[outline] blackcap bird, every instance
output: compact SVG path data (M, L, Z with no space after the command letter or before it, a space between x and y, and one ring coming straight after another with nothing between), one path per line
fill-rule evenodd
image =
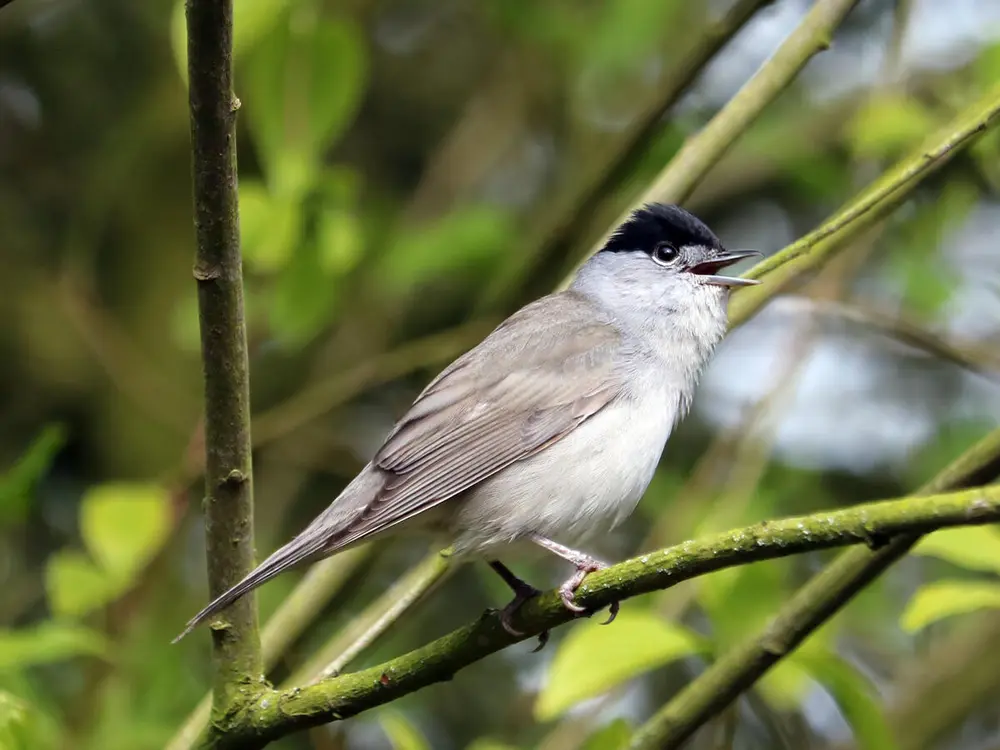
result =
M519 579L497 559L514 544L533 543L570 562L576 570L558 589L565 607L581 613L572 596L587 574L606 564L570 547L620 524L631 513L650 482L672 428L687 411L701 370L726 331L728 290L759 282L719 275L718 271L757 252L727 252L715 234L693 215L675 205L649 204L634 212L578 271L568 290L533 301L503 322L477 346L451 364L424 389L373 457L328 508L293 539L192 618L179 638L253 589L291 567L324 558L358 544L407 530L440 532L452 542L456 557L483 557L516 594L500 615L504 628L516 635L511 615L538 590Z

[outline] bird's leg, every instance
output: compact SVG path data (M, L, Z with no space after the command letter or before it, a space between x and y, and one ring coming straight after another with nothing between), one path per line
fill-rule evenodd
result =
M531 540L540 546L573 564L576 568L576 572L559 587L560 597L565 607L574 613L584 613L586 609L576 604L573 599L573 595L582 583L587 574L608 567L608 564L579 551L575 550L536 534L532 534ZM620 609L620 604L616 601L609 606L609 618L602 624L609 624L614 621Z
M522 632L513 627L511 620L513 615L525 601L539 595L541 591L518 577L507 567L497 560L490 560L489 565L511 589L515 595L513 600L504 607L500 614L500 622L505 631L514 636L522 636ZM537 652L545 646L549 639L549 631L544 631L538 635L539 641L538 646L532 651Z

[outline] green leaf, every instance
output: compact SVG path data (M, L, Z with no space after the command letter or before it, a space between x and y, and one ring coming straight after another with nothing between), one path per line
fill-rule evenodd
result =
M714 572L699 581L698 600L705 610L712 624L715 643L723 649L741 642L745 639L747 631L763 627L786 597L785 577L788 569L784 561L769 561L749 566L739 566Z
M234 21L233 60L238 61L265 35L281 20L286 9L290 4L290 0L239 0L233 7ZM170 24L170 39L175 62L182 80L187 81L187 40L185 10L184 0L179 0L174 4Z
M620 613L614 629L603 627L595 622L581 623L572 629L561 645L552 662L547 682L538 697L534 710L536 718L540 721L552 720L577 703L599 695L634 677L685 656L705 651L705 644L698 636L680 625L668 622L651 613L631 608Z
M385 711L380 718L380 723L389 740L393 750L430 750L430 745L415 726L399 712L393 711Z
M780 661L759 680L757 687L763 697L769 705L781 711L791 711L799 706L810 684L810 676L807 670L796 660L789 658Z
M602 17L594 28L600 30L583 46L586 51L585 64L615 67L648 65L649 55L655 51L673 25L683 18L683 3L651 3L646 0L618 0L618 2L599 5Z
M967 569L990 572L1000 574L1000 529L994 526L971 526L937 531L922 538L913 550L913 554L935 557Z
M66 436L64 428L60 425L49 425L43 429L24 453L0 480L0 525L23 520L29 508L33 493L37 484L47 471L57 453L65 443Z
M24 736L28 723L30 708L25 702L5 691L0 690L0 746L6 750L14 750L18 748L27 747Z
M993 85L1000 79L1000 41L982 46L973 64L973 68L979 83L984 90Z
M50 556L46 565L46 586L50 609L58 616L80 617L104 605L115 598L121 591L121 584L95 565L90 559L80 552L69 550L61 550Z
M624 718L618 718L600 729L589 737L580 750L623 750L632 736L632 727Z
M324 209L318 218L317 235L320 267L327 273L342 275L353 269L363 256L363 245L361 225L357 217L349 211L336 209Z
M456 270L473 267L482 260L496 257L509 243L513 234L512 222L506 213L486 206L477 206L450 213L434 224L417 230L409 229L399 236L384 259L382 273L387 282L398 288L405 288Z
M350 19L323 19L300 29L294 40L308 58L309 68L306 94L311 104L309 111L309 137L314 150L318 151L339 137L355 117L362 101L367 79L367 52L362 29Z
M907 605L900 619L901 626L908 632L917 632L932 623L945 618L986 608L1000 608L1000 584L990 582L950 580L929 584L918 589Z
M844 718L852 729L858 745L863 750L894 750L896 743L886 720L879 697L874 687L866 677L851 665L833 653L797 653L792 658L796 659L818 683L822 685L837 704Z
M466 747L466 750L519 750L514 746L489 738L478 738Z
M14 630L0 630L0 671L4 671L60 661L79 656L94 656L107 657L110 651L110 645L102 635L88 628L72 623L44 622L36 626Z
M925 317L932 317L949 301L957 283L957 277L941 259L941 246L943 238L966 219L978 201L978 189L967 180L953 179L943 186L933 201L922 204L897 230L890 257L893 269L904 285L904 300L911 309Z
M927 108L915 99L894 94L872 99L858 109L848 126L848 138L855 155L864 158L880 158L894 155L914 145L932 131L936 125L935 119Z
M129 583L133 577L159 550L166 539L171 527L171 512L169 496L161 485L138 483L107 483L91 488L84 496L81 508L81 532L88 550L103 569L122 585Z
M301 346L318 334L329 321L337 299L336 281L323 271L316 243L308 242L300 246L295 256L278 277L268 311L269 323L277 339L287 346Z
M362 32L354 22L344 19L308 19L294 14L290 22L276 26L254 53L247 69L247 94L243 102L249 124L264 165L269 186L275 194L298 197L317 179L320 156L351 123L361 103L367 80L367 53Z
M243 254L249 268L260 273L271 273L281 270L293 255L301 235L301 203L288 197L275 197L270 195L266 187L258 181L249 180L241 182L239 190L241 243Z
M53 717L45 714L35 705L11 692L0 689L0 747L4 750L39 750L43 748L62 747L66 745L66 737Z
M913 262L908 264L905 273L905 286L904 296L907 304L925 316L929 316L941 310L949 302L957 282L956 274L948 272L929 263Z

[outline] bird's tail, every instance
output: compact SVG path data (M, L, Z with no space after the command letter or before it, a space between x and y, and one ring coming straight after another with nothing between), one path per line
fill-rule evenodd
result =
M373 471L370 465L357 475L332 504L316 518L298 535L267 558L238 583L215 599L189 621L183 631L173 640L174 644L199 625L257 587L281 573L304 562L333 554L353 546L357 541L346 539L344 534L363 513L383 487L385 477L379 472Z
M280 548L267 558L238 583L212 601L189 621L183 630L171 643L176 643L204 621L221 611L257 587L288 569L301 563L318 553L324 546L325 539L321 536L311 532L313 527L309 527L287 544Z

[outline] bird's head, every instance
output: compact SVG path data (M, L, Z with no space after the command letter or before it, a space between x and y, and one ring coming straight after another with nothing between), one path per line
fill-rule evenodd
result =
M735 287L754 285L759 281L719 274L722 270L745 258L761 255L754 251L727 251L714 233L694 215L678 206L652 203L635 210L611 235L600 251L582 267L576 286L613 306L634 304L644 307L658 307L676 311L707 305L724 305L729 290Z
M727 288L757 284L755 280L719 275L719 271L745 258L761 255L754 251L726 251L719 239L703 222L687 211L677 206L652 203L635 210L612 234L602 249L601 253L618 254L634 258L661 276L675 278L693 286L706 285Z

